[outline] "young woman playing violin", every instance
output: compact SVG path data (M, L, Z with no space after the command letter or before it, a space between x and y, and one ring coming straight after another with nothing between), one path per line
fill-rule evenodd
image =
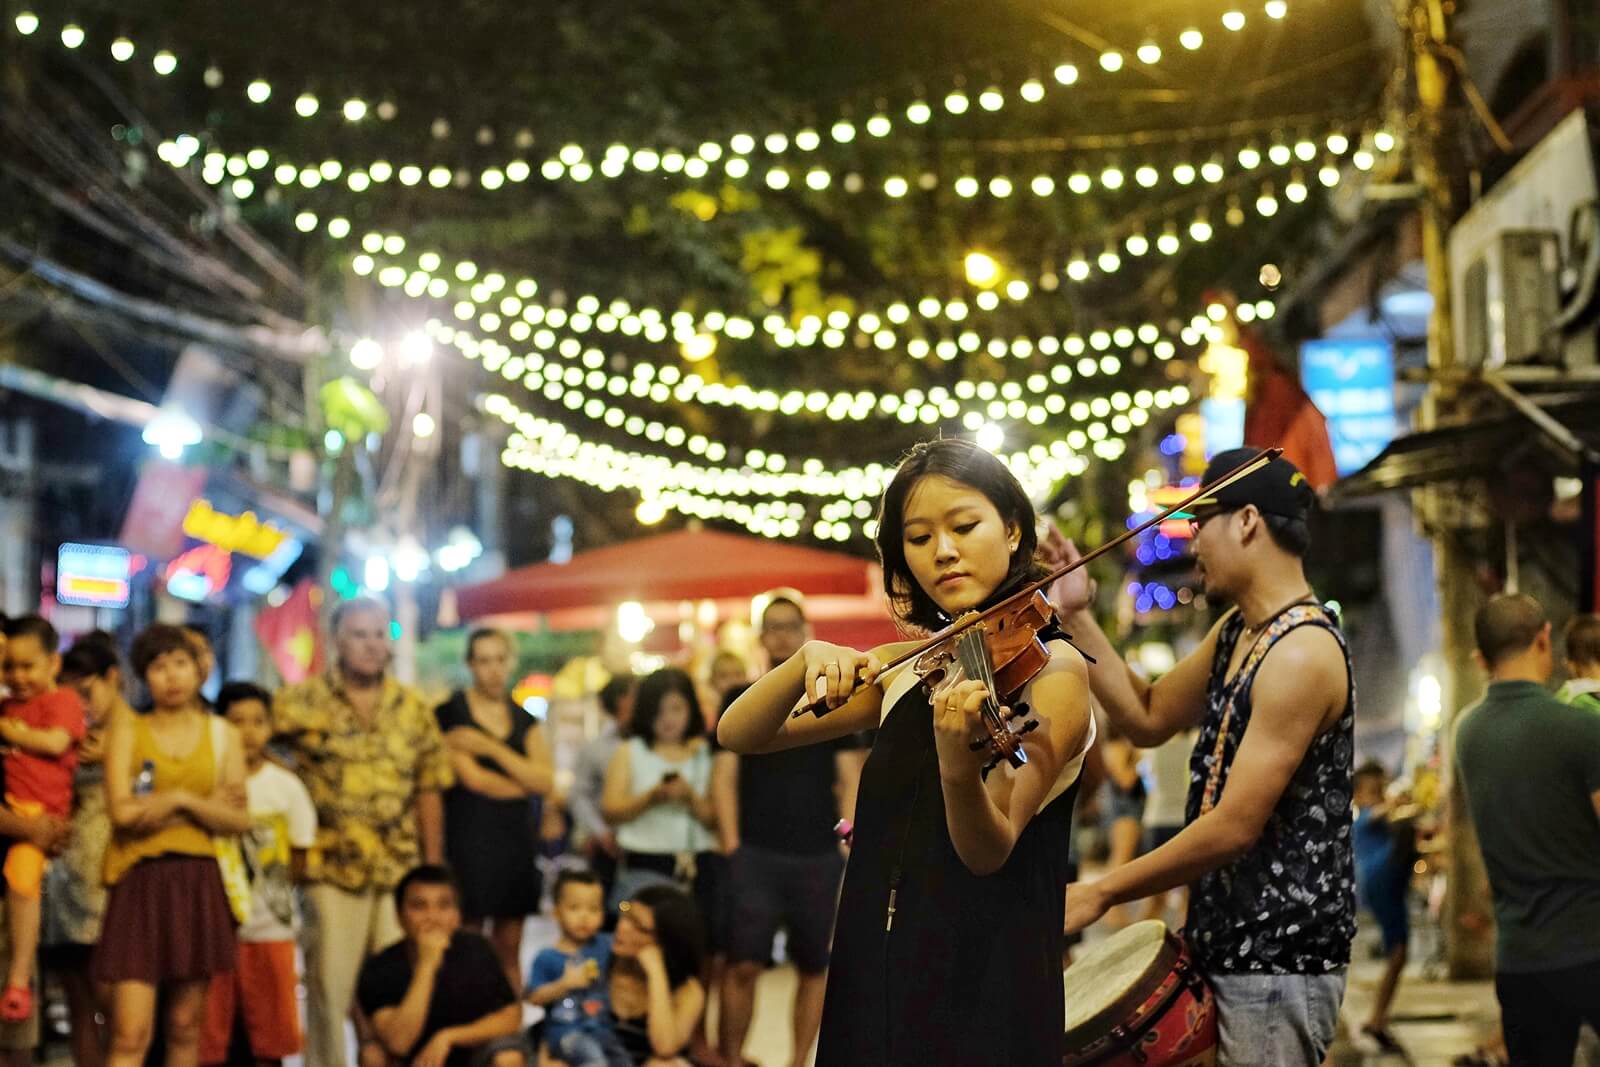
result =
M1053 625L1042 630L1038 670L1014 693L991 693L971 663L930 672L927 655L888 672L881 666L912 645L891 645L865 652L814 641L750 688L722 717L718 738L736 752L762 752L816 743L876 727L876 740L861 777L852 847L839 905L818 1054L818 1067L857 1067L862 1064L1057 1067L1063 1054L1062 907L1077 773L1093 735L1085 661ZM1035 514L1020 484L994 456L962 439L920 444L906 456L883 496L878 538L885 588L898 619L906 628L934 633L967 613L985 609L1046 571L1036 561ZM1008 723L1019 735L1021 754L993 766L982 742L986 699L991 722ZM790 711L819 697L826 714L793 716ZM1021 718L1039 726L1016 731Z

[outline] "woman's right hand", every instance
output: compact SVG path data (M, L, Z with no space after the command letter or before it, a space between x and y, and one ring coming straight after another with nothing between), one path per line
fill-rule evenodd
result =
M875 682L883 667L875 656L846 647L813 640L802 646L801 653L804 659L805 700L806 704L822 699L829 710L838 708L846 702L858 684L865 685Z
M1083 566L1058 579L1046 590L1047 598L1059 617L1063 619L1089 608L1096 594L1096 586ZM1076 562L1082 557L1074 542L1062 535L1052 522L1040 546L1040 554L1052 570Z
M666 803L688 801L692 796L692 788L681 776L669 779L665 779L658 783L651 791L652 800L656 803Z

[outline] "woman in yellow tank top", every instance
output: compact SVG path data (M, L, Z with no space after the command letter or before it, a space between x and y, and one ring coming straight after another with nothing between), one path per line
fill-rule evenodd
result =
M112 719L107 733L105 763L107 802L114 834L105 856L105 878L110 890L102 933L93 964L93 977L110 985L112 1005L110 1067L136 1067L143 1062L150 1041L158 995L166 993L166 1067L191 1067L198 1062L199 1037L209 976L234 970L236 945L234 922L215 857L214 835L238 834L248 829L243 751L235 728L207 713L199 697L200 669L189 638L179 627L157 624L146 629L134 640L130 660L152 695L153 709L142 715L123 710Z

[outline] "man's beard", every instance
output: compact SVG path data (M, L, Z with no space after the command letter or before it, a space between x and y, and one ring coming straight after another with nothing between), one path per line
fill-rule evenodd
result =
M377 685L383 679L385 669L381 668L375 672L370 673L341 665L341 672L348 681L364 687Z

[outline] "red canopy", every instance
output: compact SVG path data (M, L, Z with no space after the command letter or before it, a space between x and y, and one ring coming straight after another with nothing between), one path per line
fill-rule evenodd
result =
M704 529L687 529L612 545L577 554L565 564L543 563L511 571L497 579L457 590L458 612L463 619L520 612L547 612L632 601L669 601L749 597L782 585L806 594L866 595L872 591L874 564L852 556L791 545L767 539Z

